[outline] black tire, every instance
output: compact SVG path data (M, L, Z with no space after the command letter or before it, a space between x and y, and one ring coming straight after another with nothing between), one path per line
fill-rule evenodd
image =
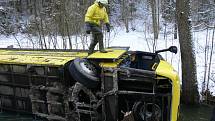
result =
M144 106L144 102L140 101L138 102L137 102L133 105L133 109L132 110L135 121L144 121L140 115L139 116L140 111Z
M71 62L71 63L69 67L69 70L70 74L75 80L83 85L88 88L94 88L98 86L100 82L98 76L98 71L96 67L91 63L88 60L84 59L83 59L78 58Z
M157 104L147 103L140 101L138 102L136 102L133 106L133 110L132 108L133 114L135 121L157 121L157 119L160 119L161 115L161 111L159 106ZM156 111L154 116L152 112L153 108L153 106ZM151 107L150 111L149 108L149 107Z

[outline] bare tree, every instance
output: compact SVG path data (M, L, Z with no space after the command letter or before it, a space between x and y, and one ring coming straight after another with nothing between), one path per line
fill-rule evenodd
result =
M159 29L158 25L159 27L158 22L159 24L158 10L159 7L157 6L159 6L157 1L155 0L151 0L148 2L150 2L152 13L152 18L153 26L154 38L153 47L153 51L157 50L156 49L158 36L159 30Z
M121 4L122 18L123 21L125 25L126 31L128 34L129 30L129 23L128 16L129 18L128 5L128 1L127 0L123 0Z
M182 102L186 104L197 104L199 101L199 97L197 79L196 66L195 53L192 39L191 30L191 21L189 17L190 17L190 0L177 0L176 3L177 20L178 26L179 36L179 40L181 52L182 70Z
M215 24L214 27L212 37L211 48L209 61L208 74L206 86L206 100L207 102L208 97L208 93L207 92L209 92L209 84L210 80L211 68L212 60L213 56L214 44L215 28Z
M208 61L208 34L209 32L207 28L206 40L205 42L205 46L204 50L205 48L204 53L204 57L205 55L204 62L205 60L204 67L204 75L203 80L201 93L203 94L205 90L206 79L207 77L206 78L207 74L208 64L207 65Z

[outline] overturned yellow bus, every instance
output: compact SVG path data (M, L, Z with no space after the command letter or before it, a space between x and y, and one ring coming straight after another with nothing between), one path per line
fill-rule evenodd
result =
M165 61L158 52L169 51L177 54L177 48L173 46L172 47L152 53L139 51L128 51L128 47L112 47L108 53L104 53L96 52L89 56L87 56L87 51L77 50L31 50L9 49L0 49L0 107L2 110L20 112L33 114L45 120L56 121L126 121L128 117L130 121L177 121L179 112L180 88L179 76L172 66Z

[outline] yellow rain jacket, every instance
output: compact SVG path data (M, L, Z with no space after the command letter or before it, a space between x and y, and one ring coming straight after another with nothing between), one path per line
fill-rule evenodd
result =
M109 23L109 19L107 14L106 9L105 7L101 8L100 8L98 3L96 1L94 4L89 7L86 14L85 15L85 22L93 23L99 25L99 26L101 25L101 21L103 21L105 23Z

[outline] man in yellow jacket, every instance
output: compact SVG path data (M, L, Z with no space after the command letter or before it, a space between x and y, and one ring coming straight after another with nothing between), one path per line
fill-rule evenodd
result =
M89 34L92 32L93 39L92 40L90 45L88 55L92 54L97 43L99 43L99 51L103 53L105 53L108 51L105 51L103 43L103 35L101 27L101 23L105 23L106 24L107 32L110 32L110 28L109 19L105 6L106 5L108 4L108 0L96 0L94 4L89 7L85 15L85 21L86 33Z

